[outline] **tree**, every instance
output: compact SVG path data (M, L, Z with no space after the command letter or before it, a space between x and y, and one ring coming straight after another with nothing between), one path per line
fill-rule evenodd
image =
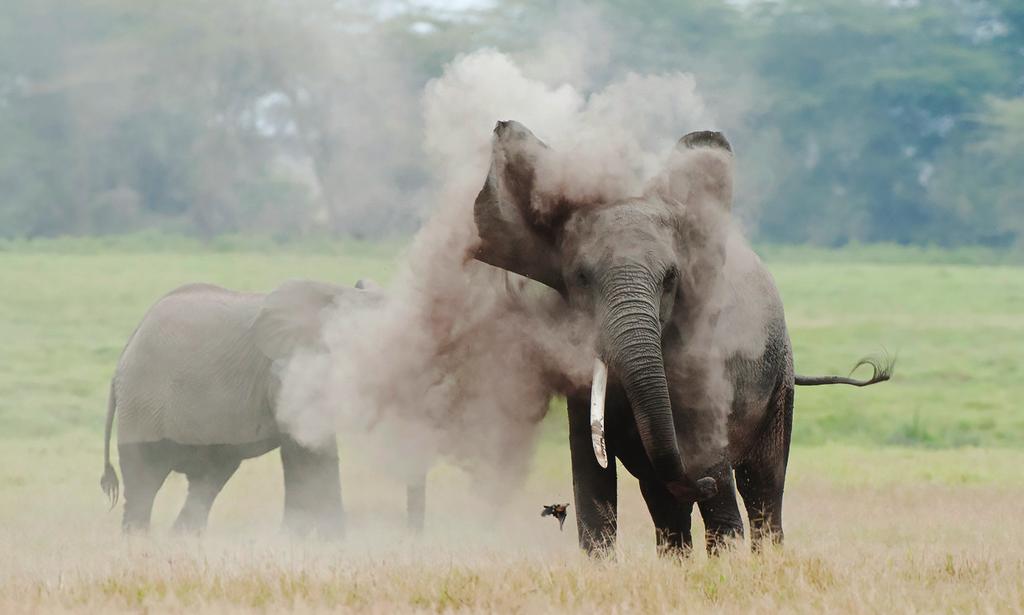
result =
M930 196L936 205L950 221L946 228L949 243L979 243L996 246L1021 245L1024 241L1024 184L1019 177L1024 165L1024 98L1003 99L989 96L982 111L975 117L977 129L971 132L971 137L948 151L939 164L938 178Z

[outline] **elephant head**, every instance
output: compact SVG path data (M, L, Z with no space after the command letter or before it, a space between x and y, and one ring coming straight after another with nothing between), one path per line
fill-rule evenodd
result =
M657 475L679 499L692 501L709 497L717 491L714 478L689 479L678 446L663 353L667 337L684 342L709 300L711 288L724 260L723 221L728 218L732 197L732 148L719 132L693 132L680 139L665 168L638 197L575 200L546 179L559 176L552 151L520 123L499 121L493 135L491 167L486 181L475 202L474 215L480 239L474 255L480 261L532 278L557 290L572 307L591 313L597 324L598 378L605 365L621 384L631 406L644 449Z

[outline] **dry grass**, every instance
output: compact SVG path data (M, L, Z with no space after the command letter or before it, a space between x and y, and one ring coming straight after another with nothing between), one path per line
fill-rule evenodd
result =
M859 486L831 470L823 477L815 460L825 452L812 450L797 452L787 503L787 545L755 556L743 547L716 559L699 552L683 562L656 558L651 526L632 478L621 479L621 537L616 559L593 562L577 552L571 518L563 534L551 520L537 517L541 505L570 495L564 470L534 474L522 493L496 511L469 497L463 475L443 467L431 474L428 535L416 540L401 529L401 486L349 466L346 479L350 523L349 538L337 544L286 540L275 532L280 503L279 469L273 456L249 463L229 487L215 510L210 532L202 539L170 537L165 530L183 495L183 481L174 480L158 504L155 533L149 537L122 538L117 532L117 513L104 514L96 486L67 484L56 490L39 485L8 486L3 493L4 528L0 531L0 612L127 612L354 611L387 613L425 611L496 612L719 612L1024 612L1024 531L1020 519L1024 488L1016 478L988 479L972 484L922 483L919 476L896 477L885 486ZM1020 463L1021 453L997 461ZM963 462L978 452L963 451ZM867 470L879 463L864 458Z

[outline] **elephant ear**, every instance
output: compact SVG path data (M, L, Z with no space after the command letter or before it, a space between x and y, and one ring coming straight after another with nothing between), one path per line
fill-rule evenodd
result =
M659 191L670 200L689 205L711 205L727 213L731 211L733 191L733 153L731 145L722 133L714 131L690 132L678 141L658 184Z
M556 198L546 198L537 187L538 170L550 162L551 150L523 125L513 121L499 121L494 129L490 169L485 182L474 203L474 217L480 240L474 256L477 260L531 278L560 291L564 288L556 245L558 233L568 213L566 204Z
M345 293L357 291L330 284L305 280L290 280L266 296L258 314L250 326L257 346L269 359L276 360L291 357L299 348L318 349L323 348L322 329L331 310Z

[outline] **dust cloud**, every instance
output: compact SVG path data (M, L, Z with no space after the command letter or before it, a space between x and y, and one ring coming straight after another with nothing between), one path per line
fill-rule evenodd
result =
M373 311L335 314L324 331L328 352L298 356L284 369L280 414L296 438L307 443L319 442L333 431L369 433L376 442L376 466L410 480L440 457L469 470L487 495L500 498L510 493L525 477L540 422L554 394L589 385L594 356L594 324L565 310L557 293L537 283L471 260L477 237L472 204L488 172L493 127L498 120L514 119L526 125L552 148L538 177L539 190L559 193L573 201L606 200L641 194L653 177L659 176L680 135L716 124L689 74L627 75L590 94L567 82L550 83L535 75L551 74L497 51L483 50L456 58L439 78L427 84L422 99L424 149L435 172L435 207L403 258L399 273L390 285L386 307ZM562 77L586 84L585 68L576 67ZM560 53L550 46L535 57L542 62Z
M729 360L754 361L760 359L772 330L766 324L773 321L782 322L781 303L771 277L747 242L739 222L733 215L735 160L732 152L722 148L696 148L678 147L669 157L662 172L651 181L646 190L671 202L685 246L680 264L683 295L691 299L680 327L687 341L665 357L670 382L680 383L688 393L688 403L701 411L690 414L691 428L682 438L687 458L700 467L710 467L722 461L719 457L728 447L728 420L736 395ZM686 203L684 208L675 207L675 203ZM763 406L766 400L752 400Z

